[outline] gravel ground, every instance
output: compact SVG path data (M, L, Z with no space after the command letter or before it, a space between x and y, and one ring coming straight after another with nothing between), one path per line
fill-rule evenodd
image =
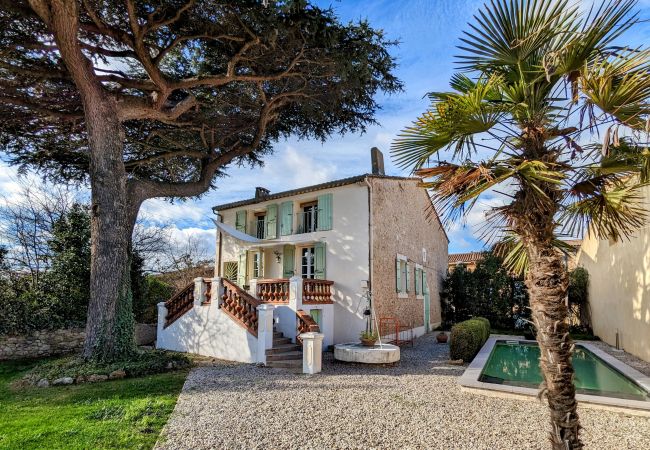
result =
M548 416L545 406L535 400L503 399L461 392L456 380L464 372L464 367L448 365L448 346L436 344L433 334L417 339L415 347L402 349L402 362L392 367L370 367L333 362L330 354L326 354L323 373L313 376L298 375L247 365L219 365L197 368L190 373L172 416L156 446L160 449L254 448L275 449L295 448L328 449L335 448L422 449L548 449L546 434ZM584 441L588 449L650 449L650 418L584 408L580 408Z

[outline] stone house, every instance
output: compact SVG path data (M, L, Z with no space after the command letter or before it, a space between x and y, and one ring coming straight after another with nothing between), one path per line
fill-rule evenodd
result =
M214 280L200 280L194 290L202 299L188 308L168 302L159 315L159 347L192 352L249 362L268 362L254 332L261 326L260 307L272 307L272 321L277 344L295 345L298 332L318 329L324 336L324 346L358 340L360 332L370 327L397 340L418 336L441 324L439 293L447 268L448 238L436 214L427 191L419 186L420 178L388 176L383 173L383 157L377 149L373 149L373 173L333 181L277 193L258 187L253 198L214 206L217 241ZM174 319L167 327L163 316Z

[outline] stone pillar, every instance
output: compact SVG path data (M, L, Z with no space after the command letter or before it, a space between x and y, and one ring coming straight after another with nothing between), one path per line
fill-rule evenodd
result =
M249 294L254 297L257 298L257 279L250 279L248 285L249 283Z
M194 306L200 306L205 303L206 297L206 290L207 288L204 282L202 277L194 278Z
M302 308L303 281L302 277L296 276L295 275L289 279L289 306L294 312Z
M322 344L324 336L322 333L309 332L299 335L303 342L303 373L308 374L313 374L320 373L322 369Z
M257 344L257 362L264 364L266 363L266 350L272 348L273 342L273 311L275 306L271 304L262 304L257 307L258 321Z
M164 348L163 338L164 328L165 323L167 314L167 309L165 306L165 302L161 302L157 304L158 311L157 324L156 344L156 348Z
M218 306L221 305L224 291L224 288L221 281L221 277L212 278L211 297L211 303Z

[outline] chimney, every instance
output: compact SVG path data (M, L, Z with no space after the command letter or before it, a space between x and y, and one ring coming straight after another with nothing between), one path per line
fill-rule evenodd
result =
M383 154L376 146L371 149L371 153L372 175L385 175L384 164L384 159Z
M267 189L263 187L256 187L255 192L255 199L261 199L268 196L270 193L271 192Z

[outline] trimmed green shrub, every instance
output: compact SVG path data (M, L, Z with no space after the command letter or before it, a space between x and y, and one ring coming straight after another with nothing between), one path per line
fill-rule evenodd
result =
M490 333L490 322L486 319L481 317L477 317L459 323L453 326L451 330L450 343L450 357L453 361L461 359L465 362L471 361L476 355L489 337Z

